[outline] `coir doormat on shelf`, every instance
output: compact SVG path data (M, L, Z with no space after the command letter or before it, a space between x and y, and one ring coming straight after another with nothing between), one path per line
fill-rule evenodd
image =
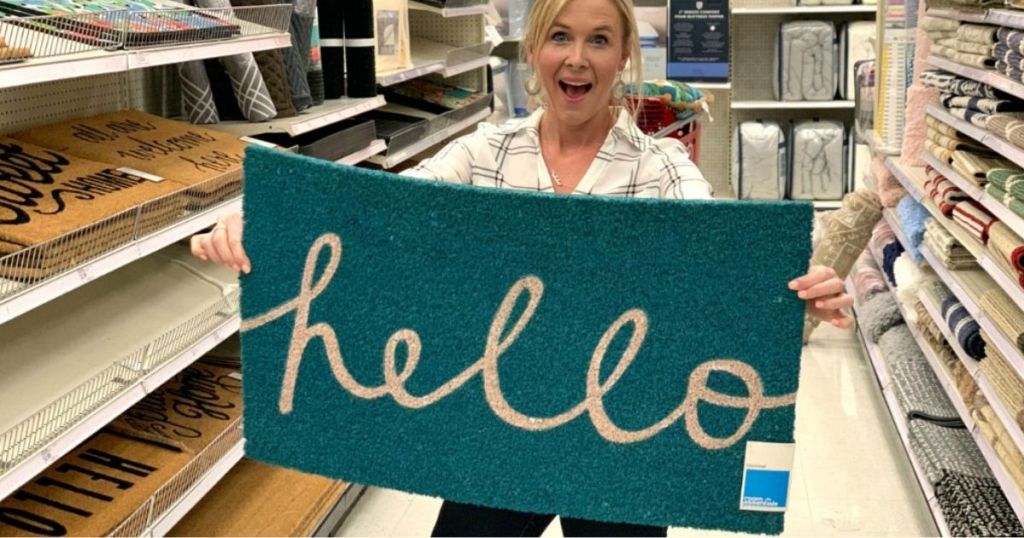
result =
M513 192L409 179L250 146L247 151L245 193L246 245L255 269L242 279L243 334L242 339L247 455L266 462L357 483L383 486L475 504L601 520L772 533L782 532L782 514L739 511L744 448L748 441L793 443L794 405L798 380L804 305L786 286L809 266L812 210L808 203L639 200Z

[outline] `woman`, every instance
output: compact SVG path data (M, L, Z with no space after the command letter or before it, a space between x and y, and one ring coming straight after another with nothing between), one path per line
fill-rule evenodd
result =
M637 27L630 0L535 0L531 9L522 51L534 73L526 85L528 92L543 104L530 118L497 126L482 123L476 132L452 142L431 159L404 174L450 182L569 194L590 194L681 199L710 199L711 187L676 140L655 140L643 134L622 105L623 89L622 73L629 64L637 81L642 71ZM555 516L551 514L532 514L474 506L446 501L442 507L433 533L437 536L539 536ZM808 305L809 314L845 329L852 321L841 311L853 302L843 291L843 283L830 268L818 267L788 284ZM241 245L242 219L238 213L221 220L212 232L192 237L194 255L247 273L252 269ZM667 529L648 526L604 523L562 518L565 536L665 536Z

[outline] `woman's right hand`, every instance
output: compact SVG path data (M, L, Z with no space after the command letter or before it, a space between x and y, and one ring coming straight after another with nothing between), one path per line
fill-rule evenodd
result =
M207 260L232 269L243 272L248 274L251 270L251 263L242 246L243 222L242 213L234 213L220 217L216 225L210 232L194 235L191 239L191 249L193 255L203 260Z

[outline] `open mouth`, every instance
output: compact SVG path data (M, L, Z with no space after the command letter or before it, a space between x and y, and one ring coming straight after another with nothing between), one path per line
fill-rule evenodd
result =
M577 100L581 99L592 89L593 85L589 83L571 83L560 80L558 83L564 93L572 100Z

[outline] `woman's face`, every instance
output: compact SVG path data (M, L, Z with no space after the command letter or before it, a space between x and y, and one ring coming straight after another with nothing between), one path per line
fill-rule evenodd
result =
M628 58L624 40L625 31L622 19L611 0L570 0L556 17L539 50L533 54L534 67L548 97L548 109L560 123L579 126L597 118L599 114L606 114L614 86Z

